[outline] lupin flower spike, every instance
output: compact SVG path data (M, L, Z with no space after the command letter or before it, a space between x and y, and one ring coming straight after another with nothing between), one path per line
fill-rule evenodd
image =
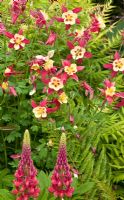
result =
M31 158L30 138L29 132L27 129L24 134L23 144L22 149L21 159L19 163L18 168L15 173L15 177L14 184L15 188L12 192L15 196L16 194L16 200L28 200L31 198L35 198L35 199L39 196L40 190L38 186L38 180L36 179L37 171L33 164L33 162Z
M62 133L60 141L58 157L57 160L56 165L53 172L51 179L52 184L51 185L48 190L49 190L49 192L53 193L55 197L60 197L58 198L63 199L65 197L72 197L73 191L74 193L74 188L71 187L72 180L72 176L70 171L70 167L67 160L66 145L66 137L65 133Z

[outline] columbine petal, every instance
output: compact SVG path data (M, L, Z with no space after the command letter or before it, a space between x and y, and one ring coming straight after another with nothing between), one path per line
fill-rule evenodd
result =
M11 95L17 96L16 89L15 91L14 87L10 86L9 88L10 94L13 94Z
M77 81L79 80L77 75L75 74L74 74L70 77L73 79Z
M77 66L77 70L80 71L81 71L86 67L82 66Z
M14 37L14 36L15 35L8 32L3 33L9 38L10 38L10 39Z
M46 107L47 103L47 99L45 99L41 102L40 103L39 105L43 107Z
M14 49L17 50L20 48L20 45L16 44L14 44Z
M103 64L104 68L108 69L112 69L113 67L113 65L108 63L109 64L104 64L104 66Z
M116 93L115 96L117 97L124 98L124 92L118 92L120 93Z
M76 20L76 24L80 24L80 19L77 18Z
M62 7L62 13L69 11L68 10L63 4Z
M120 107L124 106L124 99L122 100L114 106L117 108L121 108Z
M62 63L63 66L70 66L71 64L72 63L68 60L63 60Z
M91 58L92 57L92 53L90 52L85 52L84 55L85 58Z
M74 48L74 46L72 42L71 41L67 41L67 46L68 46L70 50Z
M120 58L120 54L116 51L114 55L114 59L117 60L121 59Z
M24 38L23 43L28 44L31 42L27 39L25 39Z
M38 106L34 100L31 100L31 106L34 108Z
M75 13L78 13L82 11L82 8L80 7L76 8L75 7L72 11Z

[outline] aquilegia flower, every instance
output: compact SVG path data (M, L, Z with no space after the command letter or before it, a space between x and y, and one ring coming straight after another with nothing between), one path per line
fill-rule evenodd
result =
M19 30L19 32L15 34L9 33L10 32L5 32L5 34L9 39L10 37L10 41L8 46L10 47L8 48L15 48L13 49L17 50L21 49L25 47L25 45L30 43L30 41L23 36L23 31L21 30Z
M57 111L60 107L60 103L55 97L53 100L48 102L47 99L45 99L39 103L39 104L38 106L34 100L31 101L31 106L32 104L33 109L32 111L37 119L39 119L46 118L47 116L47 114ZM49 107L49 105L52 106L50 105L54 105L54 107Z
M66 30L68 30L71 26L72 25L76 24L80 24L80 21L77 14L78 13L82 11L82 8L80 7L72 9L74 10L69 10L64 6L62 6L62 13L63 13L61 18L56 17L56 20L59 22L64 22L64 23L66 26Z
M118 52L117 51L114 55L114 59L113 63L104 64L104 68L112 70L111 76L113 77L117 76L116 75L119 71L123 73L124 73L124 58L121 58Z
M124 92L116 92L115 82L110 82L110 80L106 79L104 82L104 89L100 89L100 90L105 97L105 101L103 102L107 102L106 101L110 104L117 98L124 98Z
M0 21L0 35L5 33L6 29L3 23Z
M57 34L55 32L51 31L49 36L45 44L48 45L54 45L55 42L57 38Z
M71 78L77 81L78 81L78 76L75 74L79 71L82 71L84 68L84 66L78 66L74 63L72 63L68 60L64 60L63 59L62 64L64 68L64 73L63 74L64 80L68 80L66 79Z
M37 171L34 166L31 157L30 139L29 132L27 129L24 134L23 145L22 150L21 159L19 163L18 168L15 173L15 177L14 184L15 188L12 192L15 196L16 194L16 200L28 200L31 198L36 198L39 196L40 190L38 184L38 180L36 179Z
M10 86L10 83L6 80L4 81L0 84L0 88L2 89L3 93L7 93L14 96L17 96L16 90L15 90L14 86Z
M12 0L11 9L12 23L16 23L16 22L18 18L24 11L26 7L27 0Z
M73 191L74 193L74 189L75 188L71 187L72 179L72 175L70 171L70 167L67 160L66 149L66 137L65 133L62 133L60 141L59 151L57 160L56 165L53 172L51 179L52 183L48 190L49 190L49 192L53 193L55 197L59 197L61 198L68 197L72 197Z

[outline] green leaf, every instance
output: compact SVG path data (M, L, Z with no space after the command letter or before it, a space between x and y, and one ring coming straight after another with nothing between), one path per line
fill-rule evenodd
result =
M91 190L93 187L95 183L93 182L87 182L82 184L81 184L74 193L75 194L80 194L80 195L85 193Z
M0 96L4 95L3 94L3 91L1 87L0 88Z
M14 200L15 199L13 195L11 194L10 193L8 190L4 189L0 189L0 200Z
M42 171L41 170L38 176L39 184L41 189L43 190L44 189L48 189L48 188L50 185L50 178Z

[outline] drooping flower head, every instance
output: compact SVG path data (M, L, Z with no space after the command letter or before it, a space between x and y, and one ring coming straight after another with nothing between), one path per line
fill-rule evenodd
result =
M12 0L11 5L11 9L12 23L16 23L16 22L18 18L24 11L26 7L27 0Z
M15 196L16 194L16 200L28 200L31 198L37 198L39 194L40 190L38 186L38 182L36 178L37 172L37 171L34 166L31 157L30 139L29 132L27 129L24 134L23 144L22 149L21 159L19 163L18 168L15 173L15 177L14 184L15 188L12 192Z
M74 189L75 188L71 187L72 179L72 175L70 171L70 167L67 160L66 145L66 137L65 133L62 133L60 141L59 150L57 161L51 178L52 184L49 188L49 192L53 193L55 197L63 198L66 197L72 197L73 191L74 193Z
M0 21L0 35L5 33L6 29L3 23Z
M41 28L44 26L48 27L47 26L47 22L49 17L48 17L47 13L43 12L45 11L39 10L31 10L30 13L31 17L35 18L36 20L36 22L35 22L38 27Z

